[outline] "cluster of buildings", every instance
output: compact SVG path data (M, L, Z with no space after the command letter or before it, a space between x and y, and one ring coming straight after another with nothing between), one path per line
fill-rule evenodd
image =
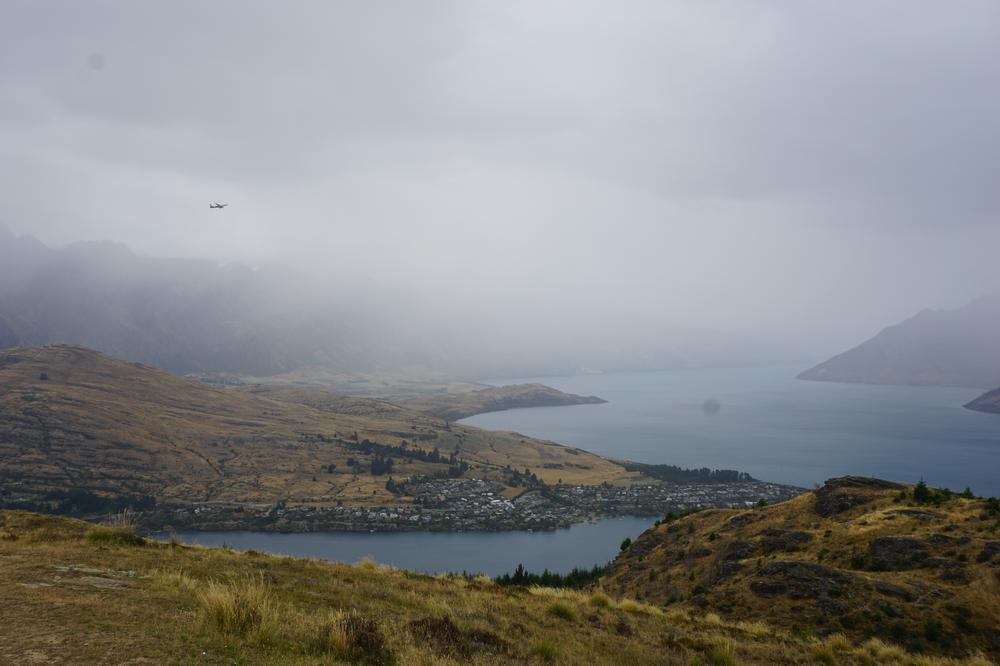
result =
M696 508L746 508L762 502L772 503L785 500L802 492L800 488L756 481L618 486L555 485L532 489L513 497L511 490L491 480L458 478L426 480L405 485L405 493L415 498L412 504L393 507L340 507L233 505L206 505L172 510L170 516L161 516L175 529L253 529L294 532L307 531L389 531L412 530L475 531L530 529L552 529L611 515L660 516Z

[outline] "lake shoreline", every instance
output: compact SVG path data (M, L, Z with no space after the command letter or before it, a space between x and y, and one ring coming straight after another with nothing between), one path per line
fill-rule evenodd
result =
M501 496L499 486L483 480L450 479L440 481L417 497L419 504L388 507L316 507L272 505L221 505L167 506L139 514L136 520L149 532L190 531L255 531L276 533L493 532L548 531L613 517L654 518L699 508L749 508L760 502L777 503L806 492L804 488L753 480L728 483L664 483L623 486L556 485L529 490L510 500Z

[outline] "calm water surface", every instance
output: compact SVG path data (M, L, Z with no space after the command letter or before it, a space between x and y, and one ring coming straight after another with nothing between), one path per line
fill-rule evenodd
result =
M482 573L492 576L513 571L520 562L530 571L540 572L544 569L564 573L575 567L589 567L610 561L618 551L621 542L626 536L634 539L653 523L653 518L607 518L593 523L579 524L567 529L543 532L483 532L319 533L281 534L257 532L182 532L177 535L185 543L212 546L227 545L238 550L253 550L345 562L356 562L366 557L380 563L427 573L458 572Z
M513 410L474 416L463 422L483 428L509 430L582 448L606 456L683 466L739 469L766 480L809 486L836 475L859 474L915 482L922 476L931 484L960 490L969 484L977 494L1000 495L1000 416L964 410L962 406L982 391L958 388L875 386L795 380L799 367L769 367L690 370L490 381L494 383L537 381L568 392L597 395L611 401L607 404ZM708 400L715 402L718 411L704 408Z
M979 494L1000 495L1000 416L966 411L960 406L979 394L978 390L930 387L888 387L801 381L793 379L799 368L768 367L531 378L516 381L538 381L569 392L600 395L609 404L514 410L471 417L464 422L489 429L512 430L578 447L606 456L685 466L738 469L763 479L808 486L842 474L864 474L905 481L926 478L930 484L961 489L969 485ZM181 533L179 538L188 543L218 545L349 562L368 557L378 562L423 572L466 571L496 575L513 570L520 563L537 572L545 568L560 572L610 561L624 537L636 537L653 522L644 518L615 518L551 532L445 533L334 533L280 534L247 532ZM718 409L705 409L708 400Z

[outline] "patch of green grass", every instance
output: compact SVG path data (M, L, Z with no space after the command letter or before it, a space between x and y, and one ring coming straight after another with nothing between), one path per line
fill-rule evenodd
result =
M95 545L114 546L141 546L145 544L145 539L130 530L116 527L99 525L91 528L86 532L86 537L89 542Z
M559 602L557 602L550 605L547 609L548 614L561 619L572 622L576 620L576 614L573 609L566 604Z
M546 641L535 642L531 648L530 653L545 662L548 663L554 662L559 657L560 653L557 647L551 643Z

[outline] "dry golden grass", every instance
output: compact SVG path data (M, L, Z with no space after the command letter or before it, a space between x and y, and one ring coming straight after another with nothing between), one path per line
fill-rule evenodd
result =
M426 576L383 567L333 564L302 559L155 543L143 547L95 545L86 540L86 524L20 512L0 512L0 528L18 538L0 541L0 602L5 618L0 625L0 663L118 664L125 655L135 663L180 664L317 664L361 662L384 664L689 664L821 664L831 652L840 664L899 664L903 666L983 666L982 657L964 660L923 657L875 640L860 645L840 636L822 641L804 640L758 623L735 622L689 610L647 611L656 607L630 601L612 604L600 593L508 588L459 578Z
M343 443L353 436L397 447L405 440L412 446L448 453L456 449L473 467L469 476L498 475L504 467L530 468L546 482L591 483L625 483L640 477L613 462L585 452L510 433L493 433L443 420L377 400L342 397L307 389L232 390L210 386L78 347L57 345L40 348L21 348L0 352L0 471L21 480L20 491L84 488L111 493L155 495L161 502L272 504L281 500L292 506L334 506L338 501L350 506L395 506L410 501L385 490L386 478L362 474L354 479L346 459L360 456ZM447 465L405 459L399 463L397 478L445 471Z
M831 664L840 659L844 640L858 642L870 636L937 655L965 655L981 650L1000 651L991 638L1000 621L1000 557L983 557L989 543L1000 541L1000 516L992 514L985 500L955 496L938 505L915 504L910 494L901 497L898 489L872 491L865 487L849 491L870 493L872 500L828 517L817 514L812 492L773 506L749 510L708 510L650 529L618 557L600 584L604 590L629 599L708 612L707 621L763 622L793 630L799 641L811 635L844 634L812 646L815 660ZM922 560L893 564L872 555L868 544L886 536L925 549ZM899 646L871 642L863 653L880 664L902 658Z
M224 582L212 580L206 582L197 595L198 601L204 613L206 622L219 631L245 636L252 634L266 635L280 624L279 610L272 592L261 576L244 575L233 580Z

